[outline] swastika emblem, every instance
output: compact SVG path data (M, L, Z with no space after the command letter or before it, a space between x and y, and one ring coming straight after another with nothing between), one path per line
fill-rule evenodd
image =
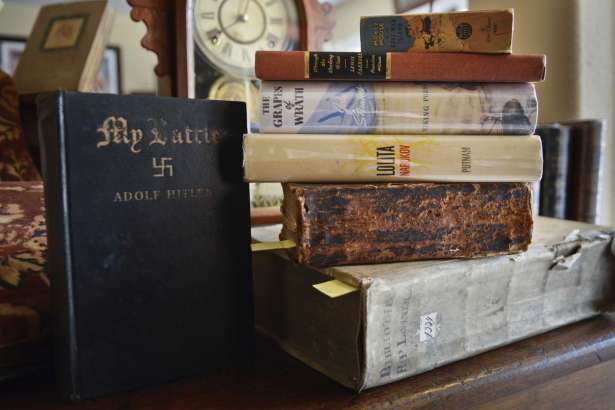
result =
M154 170L158 170L158 172L153 174L154 177L160 177L173 176L173 165L169 163L172 161L172 157L162 157L158 158L152 158L152 167Z

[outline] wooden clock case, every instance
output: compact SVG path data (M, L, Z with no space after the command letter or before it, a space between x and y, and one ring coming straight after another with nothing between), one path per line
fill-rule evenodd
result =
M180 97L193 98L195 86L194 81L194 47L192 22L194 17L190 14L192 0L127 0L132 9L131 17L135 22L143 21L148 31L141 41L143 47L156 53L158 62L154 70L159 79L159 94ZM299 50L319 50L325 41L329 39L334 25L331 14L332 6L328 3L321 4L316 0L295 0L297 4L300 29L300 39Z

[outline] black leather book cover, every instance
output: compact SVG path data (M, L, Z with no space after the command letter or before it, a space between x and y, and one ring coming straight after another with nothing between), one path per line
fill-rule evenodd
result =
M252 331L249 198L248 185L242 181L242 137L245 132L246 116L244 103L178 99L144 96L121 96L60 92L39 98L39 121L46 193L50 272L54 307L55 351L58 387L64 397L76 400L207 372L242 359L250 350Z
M540 125L536 130L536 134L540 135L542 141L543 159L543 174L540 184L540 215L562 219L566 219L567 184L569 161L569 141L570 131L569 127L559 124L558 123Z
M570 163L568 181L566 219L581 221L596 224L599 220L599 212L602 178L601 172L605 146L604 130L605 125L603 120L594 119L564 122L563 124L570 127Z

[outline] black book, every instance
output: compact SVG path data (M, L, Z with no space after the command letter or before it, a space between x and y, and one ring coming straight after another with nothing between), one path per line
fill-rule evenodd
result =
M244 103L178 99L143 96L122 96L60 92L39 98L39 123L45 180L49 247L48 254L54 309L55 354L58 389L64 397L74 400L171 380L227 366L250 351L252 324L249 199L248 185L242 181L242 140L246 125L246 112Z
M540 135L542 141L543 161L543 173L540 185L540 215L562 219L566 218L566 198L569 161L569 127L557 123L540 125L536 130L536 134Z
M563 124L570 127L570 164L569 169L566 212L566 219L569 219L591 223L598 223L600 198L601 194L601 171L605 145L603 134L604 125L603 120L590 119L565 122Z

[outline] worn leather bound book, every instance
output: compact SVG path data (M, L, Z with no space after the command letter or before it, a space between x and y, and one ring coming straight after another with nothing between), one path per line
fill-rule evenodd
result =
M377 54L350 52L271 51L256 51L255 62L256 77L262 80L288 81L303 80L398 81L470 82L535 82L545 80L546 56L535 54L504 54L500 55L471 53L418 53L396 52Z
M511 53L513 30L513 9L504 10L490 10L398 15L394 16L378 16L362 17L360 24L361 48L362 52L377 53L396 51L423 52L463 52L486 53Z
M338 185L306 184L284 184L283 223L280 239L294 241L297 246L290 251L300 264L321 267L326 266L394 262L425 259L452 258L467 258L525 251L530 243L532 230L531 187L527 184L513 183L454 184L409 183L405 184L360 184Z
M272 337L292 355L347 387L360 390L389 383L595 315L613 308L615 259L614 230L609 228L570 221L536 217L532 242L526 253L465 260L436 260L323 268L306 267L296 263L280 250L253 253L257 328ZM332 298L313 287L333 279L356 291ZM274 240L281 226L277 226L253 228L253 238L265 242Z
M566 218L567 183L569 163L570 139L570 131L569 127L556 123L554 124L545 124L540 126L536 129L536 133L541 136L543 159L543 173L540 185L540 215L563 219Z
M241 141L246 125L245 103L178 99L142 96L121 96L59 92L39 100L40 133L44 159L49 247L48 261L52 288L57 382L61 395L73 400L170 380L225 366L248 352L252 332L249 192L241 174Z

